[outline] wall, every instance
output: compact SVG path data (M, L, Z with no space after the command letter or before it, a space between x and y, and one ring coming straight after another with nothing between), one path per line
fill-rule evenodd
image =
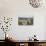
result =
M43 20L45 20L45 16L43 15L46 15L46 9L41 7L39 8L35 8L31 7L28 0L0 0L0 5L1 3L0 8L0 16L3 17L4 16L9 17L13 17L13 20L12 25L10 31L8 31L11 35L12 33L12 36L16 38L18 40L26 40L30 38L28 37L32 37L35 33L36 34L38 39L40 40L44 40L45 39L44 35L45 31L44 33L45 27L44 29L45 25L45 21ZM18 23L18 17L32 17L33 15L34 20L34 24L31 26L19 26ZM0 39L2 39L2 36L0 36ZM2 32L2 31L1 30L1 32ZM1 35L2 35L2 34L1 33Z
M44 32L44 39L46 39L46 14L45 16L45 22L44 27L45 25Z

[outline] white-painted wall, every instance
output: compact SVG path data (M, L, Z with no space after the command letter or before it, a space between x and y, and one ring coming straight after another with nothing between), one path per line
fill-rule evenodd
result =
M6 16L6 17L13 17L13 22L12 22L12 25L11 28L9 32L13 37L16 37L17 40L26 40L29 39L29 37L32 37L35 34L37 35L37 37L39 40L44 40L45 39L45 35L46 33L45 33L45 28L44 28L45 27L45 22L46 20L45 20L45 16L44 15L46 15L46 8L42 8L42 7L41 8L34 8L30 6L29 1L28 0L0 0L0 15L1 17ZM20 26L18 25L18 17L32 17L33 16L34 19L34 24L32 26ZM0 36L0 39L2 39L2 36ZM2 35L1 32L0 35ZM45 20L45 21L44 20ZM2 31L1 31L2 32ZM45 34L44 33L45 33Z

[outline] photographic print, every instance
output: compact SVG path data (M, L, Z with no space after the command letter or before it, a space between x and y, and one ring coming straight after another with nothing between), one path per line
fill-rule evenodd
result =
M18 25L33 25L33 18L27 18L19 17L18 20Z

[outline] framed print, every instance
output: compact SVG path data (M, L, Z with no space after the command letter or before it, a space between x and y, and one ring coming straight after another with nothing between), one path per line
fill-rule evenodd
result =
M18 25L33 25L33 18L34 17L30 18L19 17L18 20Z

